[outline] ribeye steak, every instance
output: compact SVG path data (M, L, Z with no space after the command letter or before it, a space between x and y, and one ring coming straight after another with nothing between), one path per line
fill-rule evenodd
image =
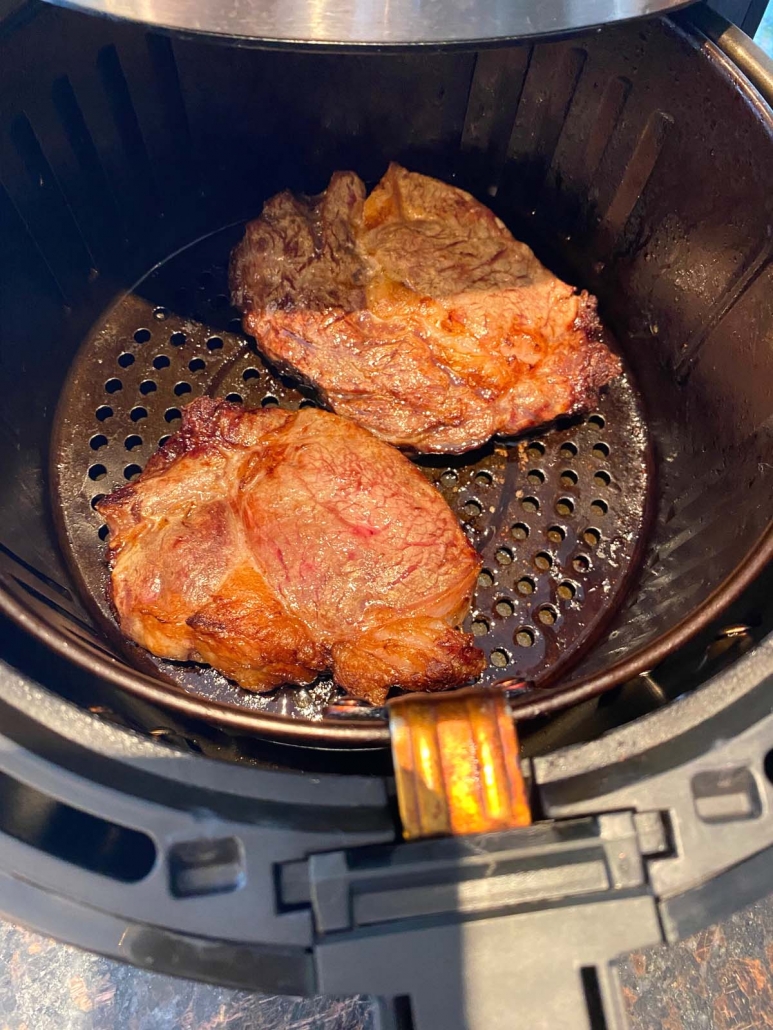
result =
M455 629L466 615L480 562L443 499L408 459L349 420L314 408L291 412L274 408L251 411L227 402L199 398L184 410L182 428L150 459L142 475L98 503L108 525L112 599L123 633L159 657L207 662L244 687L262 692L282 683L309 683L327 669L350 694L381 704L392 685L411 690L439 690L471 681L481 672L485 660L469 635Z
M493 212L459 189L393 164L368 197L363 182L352 172L335 173L325 193L311 199L284 192L270 199L232 254L230 275L233 300L243 313L245 325L271 363L315 385L331 409L360 423L384 440L416 451L460 453L482 444L495 434L511 435L595 405L600 388L621 372L620 361L604 344L594 298L562 282L541 265L529 247L517 241Z

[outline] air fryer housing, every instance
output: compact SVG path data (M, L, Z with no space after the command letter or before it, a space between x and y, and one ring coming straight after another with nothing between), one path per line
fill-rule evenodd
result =
M765 67L738 33L706 15L615 27L565 42L484 51L362 55L235 50L33 5L3 23L0 87L8 100L0 130L2 464L0 555L3 578L0 785L0 909L38 929L150 968L273 992L373 993L409 1001L415 1027L503 1026L512 1009L539 1012L551 1027L575 1026L598 1000L609 1026L620 1025L612 962L623 951L679 936L766 891L771 839L767 679L773 667L766 588L753 586L770 547L771 287L771 116ZM257 741L240 728L167 708L116 686L121 661L93 628L59 552L48 503L46 466L52 417L76 347L113 301L159 261L201 235L255 214L264 198L281 188L320 190L338 166L376 179L389 157L464 185L481 195L554 266L597 294L639 380L658 452L659 504L640 582L576 675L578 707L551 721L542 705L532 710L526 766L539 823L529 830L478 838L400 845L387 756L379 750L341 752ZM615 692L601 701L581 685L617 664ZM385 1021L406 1019L405 1001L384 1007Z

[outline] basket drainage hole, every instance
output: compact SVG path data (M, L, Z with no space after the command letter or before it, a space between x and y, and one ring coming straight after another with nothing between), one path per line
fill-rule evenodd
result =
M510 656L503 648L497 648L490 654L490 662L492 666L499 668L504 668L510 663Z
M495 554L495 558L500 565L510 565L513 561L513 553L507 548L499 548Z
M107 474L107 468L102 464L95 464L89 467L88 473L89 477L92 481L99 481L105 478Z
M588 528L583 533L583 541L590 547L596 547L600 541L601 535L597 529L593 528Z
M492 475L486 471L479 471L475 473L474 479L477 484L482 487L487 487L492 485L493 481Z
M482 636L488 633L489 629L488 621L480 617L473 620L471 627L474 636Z
M139 465L133 463L126 466L123 473L125 479L129 481L137 477L141 473L142 469Z
M153 360L152 364L155 369L159 370L164 369L169 367L171 363L170 359L165 355L157 355Z
M521 505L524 510L531 513L535 513L539 511L539 501L534 497L526 497L521 500Z
M605 443L596 443L592 449L592 456L598 459L603 459L608 457L610 453L610 447Z
M253 367L249 367L242 372L242 377L245 382L259 378L260 374L258 369Z
M603 429L606 423L604 417L599 414L594 414L589 416L587 420L587 424L599 429Z
M93 496L91 500L91 505L92 509L96 509L96 506L105 498L105 494L100 493Z
M180 410L176 408L170 408L166 410L164 417L167 423L170 423L174 421L182 418L182 414Z
M117 378L111 378L105 382L104 390L109 394L113 394L123 389L123 384L121 380Z
M148 417L148 412L146 408L139 406L133 408L130 412L130 417L133 422L137 422Z
M138 435L131 435L126 437L124 444L126 450L131 451L141 446L143 442L141 437Z
M262 399L261 403L261 407L265 408L279 405L279 401L276 397L272 396L267 396Z
M203 359L199 358L193 358L189 363L188 367L191 372L196 372L204 370L206 367L206 363Z
M607 514L608 510L608 504L604 501L600 499L595 499L590 506L591 513L598 516L603 516Z
M526 448L526 455L530 460L537 461L545 454L545 445L539 442L533 442Z
M545 482L545 474L542 470L534 469L527 474L527 481L532 486L539 486Z
M463 515L464 515L468 518L474 518L480 516L482 512L482 506L477 500L469 500L461 509Z
M559 526L552 526L548 528L547 535L549 541L553 543L558 544L564 541L566 536L565 530Z
M90 446L92 450L96 451L101 449L108 445L108 438L102 434L95 434L90 440Z
M243 403L243 399L241 395L237 393L228 393L225 398L228 402L239 404Z
M611 477L609 473L603 470L595 473L593 478L596 485L599 486L608 487L611 483Z
M221 310L227 307L229 303L228 297L224 294L218 294L211 301L212 308L216 310Z
M563 600L572 600L576 594L576 587L571 582L565 581L558 585L557 591L558 597Z
M147 395L157 390L157 385L154 381L150 380L144 380L140 385L139 390L142 395Z
M572 470L564 470L560 476L560 484L564 487L568 488L577 485L578 481L578 474Z
M523 627L516 632L514 639L516 644L521 647L530 647L534 644L535 636L533 630L527 627Z
M535 567L541 571L547 571L552 567L553 561L551 555L546 552L540 552L535 555L534 562Z
M104 524L99 527L97 534L101 541L105 541L109 535L109 529L107 525Z
M563 497L558 500L555 507L556 513L564 517L572 516L574 509L574 503L569 497Z
M134 355L128 352L124 352L119 356L118 361L119 366L123 368L128 368L133 364L135 360Z
M495 613L503 618L507 618L513 615L515 609L513 603L508 599L500 599L495 606Z
M181 347L186 343L187 337L185 333L181 331L179 331L171 334L169 341L173 347Z
M171 434L166 434L159 438L158 445L159 447L163 447L171 438Z
M544 606L538 610L537 615L538 620L544 625L552 626L556 623L558 615L556 610L550 606Z
M213 336L207 340L207 346L208 350L213 351L218 350L223 348L223 340L219 337Z
M97 408L95 414L98 421L102 422L112 417L114 413L112 407L104 405Z
M149 341L151 337L150 331L146 328L140 328L135 331L133 338L137 344L143 344Z
M190 384L186 382L182 381L176 384L174 388L174 393L178 396L182 396L191 392L192 388Z
M578 452L578 447L573 443L567 442L562 444L559 450L559 456L566 459L570 459L576 456Z
M482 569L479 574L477 582L480 587L486 588L492 586L494 581L493 573L487 569Z
M314 408L318 408L316 401L307 398L301 401L299 405L300 409Z
M582 573L587 572L590 568L590 561L588 557L584 555L577 555L572 562L572 566L575 571Z
M450 486L458 481L458 474L453 470L449 469L444 471L440 476L440 482L445 486Z
M516 583L516 589L519 594L526 596L533 594L535 589L535 581L529 577L523 577Z
M227 325L227 332L234 334L241 334L242 330L242 324L241 319L237 317L230 320Z
M523 523L516 523L511 528L511 536L517 541L525 541L529 536L530 531L528 526Z

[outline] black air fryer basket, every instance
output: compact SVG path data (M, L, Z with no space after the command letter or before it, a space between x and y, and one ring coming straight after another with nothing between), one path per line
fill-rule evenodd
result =
M768 889L770 706L765 680L773 671L765 566L773 550L773 263L773 127L771 75L744 37L705 11L619 25L568 40L470 51L345 52L239 49L33 4L0 24L0 506L0 733L0 909L47 932L152 968L278 992L363 992L412 998L395 1009L417 1027L504 1026L503 1007L540 1004L551 1027L574 1026L597 995L610 1028L619 1017L610 963L625 950L682 935ZM153 660L120 640L106 602L99 497L135 476L158 444L177 428L183 403L202 393L294 408L316 400L263 364L226 296L226 265L244 223L280 188L318 193L336 169L352 169L373 184L391 160L459 185L485 202L562 277L593 292L628 368L591 414L462 458L421 460L485 557L469 623L490 660L484 681L530 682L511 693L537 825L488 837L399 845L384 712L341 704L330 684L263 697L246 694L213 673Z

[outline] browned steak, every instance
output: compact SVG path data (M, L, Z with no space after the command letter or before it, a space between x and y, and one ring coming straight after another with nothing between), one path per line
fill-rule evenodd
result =
M184 409L182 429L150 460L140 477L102 500L97 507L108 523L112 597L122 631L159 657L206 662L248 689L263 691L283 683L309 683L327 669L349 693L381 704L393 684L409 690L439 690L468 682L481 673L485 659L471 637L456 628L467 613L480 562L443 499L408 459L347 419L314 409L250 411L229 403L200 398Z
M333 410L354 420L391 443L421 451L461 452L482 444L494 434L510 435L594 405L601 387L621 372L620 362L603 343L593 297L562 282L541 265L528 246L517 241L494 214L464 191L393 164L370 196L354 172L336 172L324 194L310 199L284 192L267 201L260 218L250 223L230 262L233 300L244 314L245 325L269 360L317 386Z

